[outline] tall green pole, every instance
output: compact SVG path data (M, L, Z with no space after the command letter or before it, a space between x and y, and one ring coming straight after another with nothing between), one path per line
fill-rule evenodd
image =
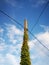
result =
M23 44L21 50L21 60L20 65L31 65L30 55L29 51L28 42L28 31L27 20L24 20L24 31Z

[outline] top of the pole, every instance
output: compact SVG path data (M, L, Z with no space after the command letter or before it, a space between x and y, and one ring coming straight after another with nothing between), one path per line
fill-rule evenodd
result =
M24 19L24 28L27 29L28 29L27 21L28 20Z

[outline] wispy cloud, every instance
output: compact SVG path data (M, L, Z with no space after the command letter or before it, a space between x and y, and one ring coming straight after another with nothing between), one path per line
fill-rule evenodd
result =
M41 6L47 2L46 0L39 0L35 1L33 4L32 2L32 7L37 7Z
M48 33L49 29L49 26L41 25L40 26L45 30L43 31L47 31Z
M12 7L23 8L22 3L20 3L16 0L5 0L6 3L12 6Z
M16 0L5 0L5 2L9 4L14 7L15 7L17 3Z
M0 33L3 33L4 29L3 31L3 28L0 28Z
M4 49L8 46L5 45L5 40L2 38L0 38L0 52L6 50Z

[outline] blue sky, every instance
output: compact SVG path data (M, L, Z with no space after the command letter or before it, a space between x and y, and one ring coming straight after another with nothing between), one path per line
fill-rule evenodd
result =
M0 0L0 10L4 11L6 13L10 16L12 17L17 21L23 25L24 25L24 19L27 19L28 23L28 29L33 33L34 33L35 36L48 48L49 48L49 3L41 17L40 18L38 23L35 28L31 31L31 30L33 26L36 22L41 12L46 4L48 0ZM0 65L21 65L19 64L20 62L21 48L23 40L23 30L24 32L23 28L20 27L22 26L20 26L13 21L9 18L0 12ZM30 53L31 61L32 65L49 65L49 56L48 58L49 54L49 51L47 50L41 45L40 44L37 40L33 38L34 37L29 34L29 39L28 44L30 49Z

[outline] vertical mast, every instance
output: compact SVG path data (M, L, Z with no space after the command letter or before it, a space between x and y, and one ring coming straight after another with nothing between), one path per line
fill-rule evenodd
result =
M27 20L25 18L24 23L24 31L23 42L21 50L21 60L20 65L31 65L30 55L29 51L28 40L28 31Z

